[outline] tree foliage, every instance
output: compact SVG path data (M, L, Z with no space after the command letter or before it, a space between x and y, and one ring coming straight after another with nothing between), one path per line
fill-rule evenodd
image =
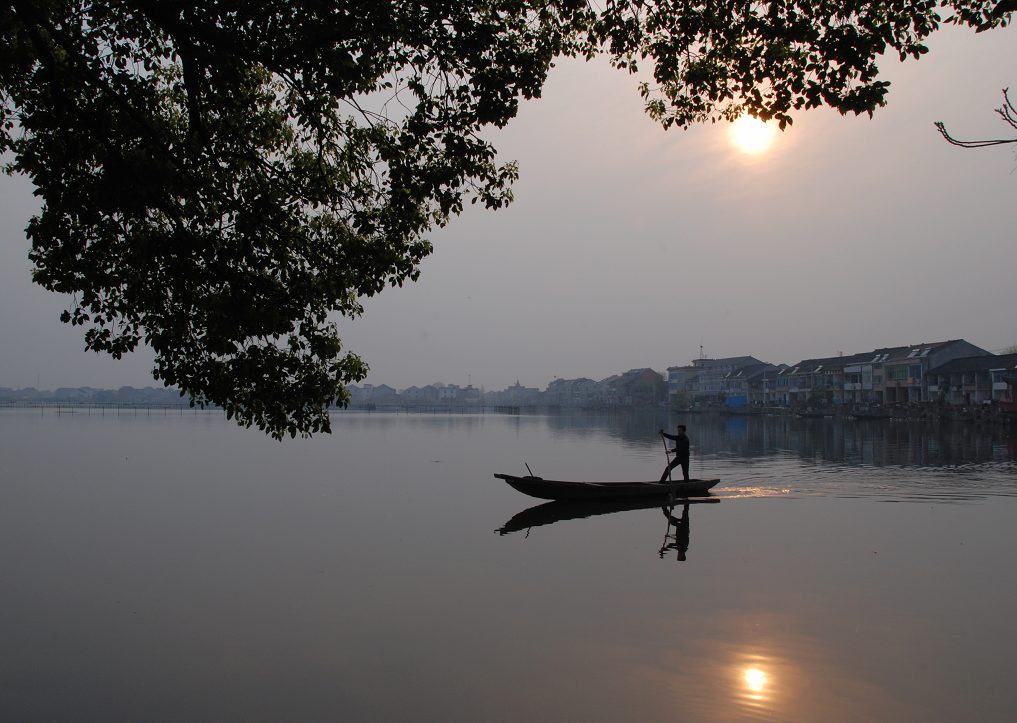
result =
M943 19L937 2L774 1L762 2L606 1L600 7L576 0L433 0L202 1L17 0L0 8L0 148L10 160L7 170L29 176L43 205L28 227L35 281L72 299L62 320L83 327L86 347L120 357L143 341L155 351L155 376L202 404L217 403L244 425L254 424L278 437L329 430L327 405L348 401L345 384L364 378L366 364L342 346L335 318L360 315L361 299L418 277L420 261L432 250L425 234L461 212L466 200L497 209L510 201L516 166L499 162L483 130L508 123L522 100L537 97L556 57L608 55L619 68L653 74L641 87L648 113L668 127L751 114L789 124L793 111L826 105L847 113L871 113L885 102L888 84L878 78L877 60L884 54L916 58L926 51L923 40L945 20L983 29L1006 23L1009 14L982 0L952 0Z

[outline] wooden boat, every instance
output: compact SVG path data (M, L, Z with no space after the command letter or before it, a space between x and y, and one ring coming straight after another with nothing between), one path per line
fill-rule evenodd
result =
M617 499L626 498L655 497L659 498L696 496L705 494L718 483L720 479L694 479L687 481L675 481L662 484L656 481L624 482L581 482L549 480L534 476L516 476L504 474L494 474L496 478L502 479L515 489L525 494L542 499L555 500L583 500L613 498Z

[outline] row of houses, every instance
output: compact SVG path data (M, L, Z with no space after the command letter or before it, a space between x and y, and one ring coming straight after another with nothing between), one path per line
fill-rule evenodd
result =
M556 406L592 407L611 406L643 406L664 404L668 399L668 389L662 374L649 368L641 368L632 370L597 381L588 378L568 379L556 379L548 385L544 398L546 404Z
M668 367L666 375L649 368L635 369L599 380L587 378L556 378L543 390L516 384L500 391L487 391L470 386L439 383L400 390L384 385L350 386L353 405L445 406L450 405L601 407L658 405L666 402L678 407L722 403L731 408L747 405L774 406L889 405L934 402L962 405L1017 402L1017 354L996 355L960 338L946 341L879 348L864 352L801 360L795 364L772 364L751 356L694 359L689 365Z
M770 364L750 356L695 360L689 365L668 368L668 395L672 404L680 405L723 401L729 407L748 405L780 406L861 405L888 405L927 402L967 405L997 402L1011 405L1016 401L1014 389L1017 384L1017 354L996 355L961 339L877 349L860 353L802 360L796 364Z

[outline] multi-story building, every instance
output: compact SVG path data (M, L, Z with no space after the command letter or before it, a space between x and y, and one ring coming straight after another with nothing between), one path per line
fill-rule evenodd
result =
M926 374L933 368L940 367L952 360L967 357L991 356L991 353L964 340L960 339L941 342L917 344L896 351L881 361L884 378L884 390L882 402L886 404L920 402L930 400L926 387Z
M794 405L823 404L841 404L847 402L875 401L873 394L873 381L881 375L872 373L872 363L882 355L877 351L864 353L803 360L792 366L785 373L787 380L787 404ZM869 392L868 399L863 392Z
M720 398L725 395L725 378L741 369L762 364L764 363L750 355L718 359L702 358L693 360L692 364L684 367L669 367L667 375L669 398L674 399L684 394L694 401L710 398Z
M449 403L457 401L460 389L458 385L452 384L434 384L438 392L438 401L444 403Z
M681 367L676 366L668 368L666 374L666 380L668 388L668 396L671 401L687 396L692 396L688 386L694 378L698 375L698 369L690 365Z
M472 405L480 404L482 401L482 391L471 384L469 384L465 387L459 389L457 396L457 402L461 404Z
M762 393L762 404L769 406L785 406L789 404L789 397L788 390L791 368L784 364L780 364L772 369L763 373L761 381Z
M376 405L387 404L395 404L399 402L398 391L394 388L384 384L379 385L367 384L360 385L362 386L352 385L346 386L351 395L351 404L355 405L366 404Z
M817 359L802 360L785 373L788 378L788 405L815 404L869 403L890 404L928 401L925 378L930 369L954 358L966 356L984 356L990 353L963 340L947 341L877 349L870 352Z
M760 363L743 366L727 374L722 380L721 391L724 396L725 404L730 407L738 407L748 404L761 404L763 399L763 379L766 372L775 370L779 367L761 361Z
M844 393L843 398L845 402L866 404L873 403L881 403L884 389L884 378L881 364L884 357L889 358L890 352L886 350L876 350L876 351L860 355L855 355L850 362L844 368Z
M400 396L402 403L410 405L428 405L437 403L439 396L439 391L437 387L433 385L422 387L412 386L401 391Z
M662 374L650 368L641 368L628 371L622 374L609 377L601 382L607 402L614 405L653 405L665 401L668 397L668 390Z
M970 405L991 402L1010 403L1017 402L1014 396L1013 379L1017 374L1017 354L983 355L954 359L931 369L927 375L927 392L930 401L940 401L955 405Z
M514 384L499 392L488 392L486 397L490 397L492 403L512 405L534 405L540 403L543 398L543 393L538 388L530 388L522 386L518 381Z
M587 378L578 378L576 379L556 379L548 384L545 397L548 403L552 405L577 407L598 405L602 401L603 393L602 387L594 380Z

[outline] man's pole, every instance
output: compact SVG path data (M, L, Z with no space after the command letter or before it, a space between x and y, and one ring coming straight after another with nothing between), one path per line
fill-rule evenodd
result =
M669 451L667 447L667 441L662 432L661 431L661 436L662 442L664 446L668 470L667 468L668 478L669 482L673 482L671 474L670 464L671 460Z

